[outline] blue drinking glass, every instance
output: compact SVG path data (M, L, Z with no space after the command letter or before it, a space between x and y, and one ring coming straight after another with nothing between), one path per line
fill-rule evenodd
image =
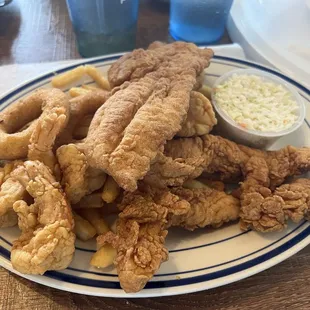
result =
M170 32L174 39L179 40L193 42L199 44L209 44L219 40L223 36L228 16L233 0L170 0L171 5L170 10Z
M79 51L82 56L87 57L96 56L104 54L131 50L135 48L136 36L136 29L138 14L139 0L66 0L70 17L76 36Z

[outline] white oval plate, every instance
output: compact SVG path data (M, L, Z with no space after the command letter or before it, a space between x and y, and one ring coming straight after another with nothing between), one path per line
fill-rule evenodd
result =
M9 260L12 241L17 238L19 232L16 227L12 228L0 229L0 264L5 268L23 277L48 286L72 292L90 295L116 297L147 297L172 295L188 293L213 288L243 279L275 265L299 251L310 243L310 227L308 222L302 222L298 224L290 224L285 231L277 233L261 234L252 231L244 232L240 231L238 224L229 225L215 230L201 229L193 232L189 232L178 229L170 229L167 244L169 251L169 261L163 264L158 272L142 291L136 294L126 294L121 290L115 269L111 267L103 270L96 269L89 266L90 257L95 252L95 242L85 242L77 241L75 256L71 264L66 270L48 272L43 276L33 276L20 274L13 269ZM309 90L283 74L257 64L226 57L216 56L205 74L205 82L211 85L217 77L228 71L238 68L256 68L273 73L282 78L295 87L304 99L307 110L307 118L299 131L277 142L274 148L279 148L289 144L297 146L310 146L309 124L310 116L310 94ZM32 80L11 91L0 99L1 109L38 88L51 87L50 81L55 73L49 73ZM93 64L105 73L111 63L118 59L119 54L84 62ZM70 66L57 72L61 73L74 67ZM91 83L91 81L84 81L84 83Z

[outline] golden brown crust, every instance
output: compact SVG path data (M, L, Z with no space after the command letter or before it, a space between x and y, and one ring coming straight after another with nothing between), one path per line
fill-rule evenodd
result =
M10 180L19 183L20 192L27 193L34 199L34 203L29 206L22 196L18 198L14 197L13 209L18 214L18 223L22 232L20 237L13 244L11 255L11 260L13 268L23 273L34 274L42 274L48 270L54 270L66 268L71 262L74 251L74 246L75 236L72 231L74 224L70 206L65 198L59 183L56 182L49 169L43 164L38 161L28 161L18 166L10 175L6 182Z
M69 103L70 105L70 118L68 123L62 133L57 137L56 144L57 148L64 144L74 143L78 142L79 138L74 136L74 132L77 126L79 126L84 117L88 115L93 115L97 111L99 107L103 105L110 96L110 92L101 89L97 89L89 92L87 94L70 99Z
M66 125L68 121L69 117L69 109L68 105L66 108L64 107L52 109L49 114L43 116L39 119L35 128L32 134L29 142L28 155L28 160L39 160L47 166L54 172L57 168L57 161L55 156L53 152L53 148L55 141L57 137L62 131Z
M167 140L171 139L180 128L188 109L190 92L194 87L197 77L208 64L212 54L211 50L198 48L192 44L176 42L153 50L137 50L124 56L112 66L109 72L110 83L114 86L123 84L96 113L90 127L88 135L85 141L85 153L91 166L105 170L126 190L132 191L136 189L138 181L148 172L150 164L157 154L159 149Z
M191 190L183 188L175 188L170 191L166 189L160 190L147 187L141 187L141 190L133 193L125 193L123 200L119 207L122 211L119 215L119 219L117 223L117 233L110 232L97 238L98 246L109 243L117 249L117 256L115 260L121 286L127 292L136 292L141 290L159 268L161 263L168 259L168 252L164 244L167 233L167 228L171 226L181 226L187 229L192 230L198 227L212 226L217 227L228 221L236 220L239 216L239 209L240 205L239 200L231 196L213 189L207 188Z
M249 159L244 168L244 172L246 176L245 180L241 186L241 226L243 229L252 228L258 231L264 232L277 231L282 230L286 227L288 219L298 222L303 219L308 217L308 213L310 205L310 181L306 179L296 180L289 184L282 185L273 192L269 189L270 185L269 170L268 164L264 158L254 156Z
M64 188L66 194L69 200L72 204L76 204L85 196L101 188L106 180L106 174L101 170L90 167L86 158L85 154L80 150L76 144L67 144L69 145L64 145L57 149L57 157L62 173L62 180L61 182Z
M176 135L180 137L188 137L201 136L209 133L217 123L217 120L212 106L208 98L207 98L202 94L193 90L191 93L190 100L189 109L185 120L182 125L181 129Z
M223 191L220 191L209 188L199 189L187 189L181 187L173 189L172 187L171 192L180 198L185 200L190 203L191 209L187 214L175 218L172 224L174 226L181 226L189 230L193 230L200 227L200 228L208 226L218 227L223 225L225 223L239 219L240 205L240 201L232 196L227 194Z
M300 174L309 171L310 167L310 148L297 148L290 146L285 147L277 151L264 151L255 149L240 145L219 136L214 136L209 134L201 137L175 139L167 142L164 153L167 157L161 156L160 161L160 165L153 164L154 168L148 173L152 178L163 179L167 185L178 185L194 175L196 177L204 171L210 178L214 175L223 181L239 181L243 179L245 175L243 169L248 160L252 157L262 158L266 161L269 171L270 187L273 189L284 182L287 177ZM189 173L187 177L183 170L178 175L178 170L174 167L176 162L180 162L187 163ZM166 171L170 171L171 178L165 177Z
M67 97L60 89L41 89L36 91L26 98L19 101L11 105L2 112L0 114L0 159L22 159L27 157L29 141L40 120L40 122L47 118L56 111L61 111L67 118L69 113L69 106ZM31 121L33 121L28 128L22 131L18 132L18 130Z

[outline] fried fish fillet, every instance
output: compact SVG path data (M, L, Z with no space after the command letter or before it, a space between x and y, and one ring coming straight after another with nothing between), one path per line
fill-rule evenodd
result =
M112 86L119 86L112 91L112 95L106 102L95 114L85 141L84 150L90 165L96 168L102 169L114 178L121 187L128 191L134 191L137 187L137 181L147 173L160 148L179 131L188 111L190 95L198 77L205 67L209 66L209 61L213 54L211 49L200 49L192 43L176 42L155 49L147 50L138 49L120 58L109 70L109 81Z
M212 226L217 227L226 222L238 219L240 205L239 200L223 192L208 188L192 189L176 188L171 190L157 190L137 191L133 193L126 193L120 207L122 211L119 215L116 234L110 232L97 238L98 246L109 243L117 249L117 256L115 261L121 286L127 292L136 292L142 289L160 267L161 263L167 260L168 256L168 252L165 246L165 240L167 233L167 229L171 226L181 226L187 229L192 230L199 227Z

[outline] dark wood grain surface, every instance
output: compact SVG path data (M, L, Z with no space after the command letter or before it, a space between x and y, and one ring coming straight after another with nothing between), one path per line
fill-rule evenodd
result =
M187 295L160 298L132 299L118 299L91 297L65 292L50 288L28 281L0 268L0 309L8 310L15 309L109 309L212 309L216 310L225 309L229 310L244 309L254 310L273 309L310 309L310 291L309 287L310 275L310 248L307 248L284 262L268 270L244 280L220 288ZM5 8L0 9L0 64L21 63L31 63L79 58L71 25L66 8L65 0L15 0ZM137 39L137 47L145 47L154 40L171 41L168 30L168 23L169 13L167 4L159 0L141 0ZM230 43L229 38L226 34L220 43ZM4 77L0 75L0 82Z

